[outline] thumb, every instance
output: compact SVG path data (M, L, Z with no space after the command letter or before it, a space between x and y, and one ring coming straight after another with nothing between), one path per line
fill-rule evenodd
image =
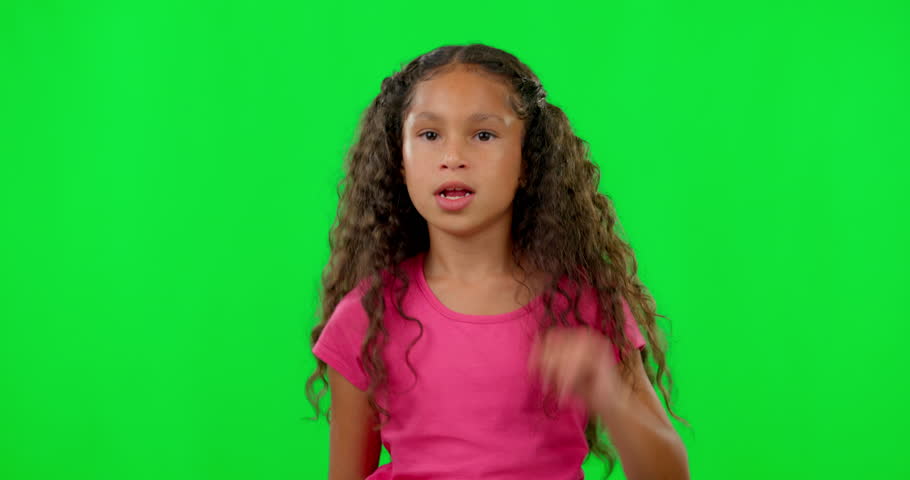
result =
M537 373L539 369L539 365L541 350L541 340L539 336L535 336L532 344L530 350L528 358L528 367L531 373Z

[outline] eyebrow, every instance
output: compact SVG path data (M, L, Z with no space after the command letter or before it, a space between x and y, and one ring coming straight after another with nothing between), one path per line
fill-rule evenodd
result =
M468 121L479 122L489 119L496 120L504 124L506 123L502 117L498 115L490 113L479 112L473 114L468 117ZM438 121L442 119L440 116L432 112L421 112L415 115L415 119L425 118L429 120L434 120Z

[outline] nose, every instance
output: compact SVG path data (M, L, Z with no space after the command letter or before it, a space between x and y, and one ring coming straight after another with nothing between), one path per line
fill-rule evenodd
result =
M466 168L467 166L457 145L453 145L444 152L440 164L440 169L451 169Z

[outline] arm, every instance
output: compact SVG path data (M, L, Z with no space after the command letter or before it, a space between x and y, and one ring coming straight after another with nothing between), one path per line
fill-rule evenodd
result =
M330 447L329 480L363 480L377 468L381 450L380 433L371 429L375 424L375 410L369 405L366 393L358 389L331 367L328 367L328 379L331 393L332 419L330 426Z
M605 399L595 410L619 454L622 467L628 479L632 480L653 479L690 479L687 455L685 447L666 414L646 374L640 355L635 354L631 356L634 377L624 393L599 397Z

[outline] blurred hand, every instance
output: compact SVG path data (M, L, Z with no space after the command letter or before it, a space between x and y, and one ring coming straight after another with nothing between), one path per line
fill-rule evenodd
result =
M614 355L615 349L613 344L607 337L593 329L582 327L569 328L565 327L556 327L543 334L532 347L529 359L529 368L540 376L545 392L556 390L560 405L564 404L572 394L584 402L589 411L604 411L628 401L631 389L622 381Z

